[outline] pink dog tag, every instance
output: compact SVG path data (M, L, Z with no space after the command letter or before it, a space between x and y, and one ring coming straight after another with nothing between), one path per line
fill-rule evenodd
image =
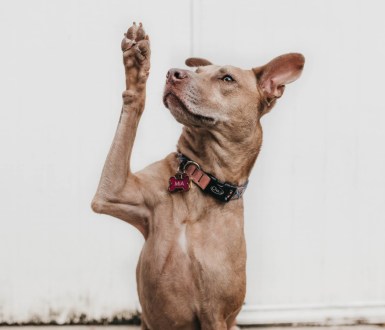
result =
M168 190L171 192L175 192L182 191L184 192L189 190L190 188L190 179L188 175L184 173L177 173L177 174L169 179L169 185Z

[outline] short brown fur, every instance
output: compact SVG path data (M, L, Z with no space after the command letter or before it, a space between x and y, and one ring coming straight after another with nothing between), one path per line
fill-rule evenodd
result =
M123 107L117 131L105 164L97 192L92 202L94 212L107 214L123 220L136 227L144 235L145 241L137 267L137 287L142 310L142 329L160 330L173 329L236 329L235 319L244 301L246 286L246 252L243 225L243 198L223 203L204 193L194 184L189 192L171 194L167 189L169 177L175 174L178 164L176 152L136 173L131 172L130 159L137 128L145 103L146 83L150 68L150 49L149 40L141 25L134 24L128 31L122 42L123 55L126 77L126 89L123 93ZM257 158L262 142L261 116L270 110L278 97L282 95L285 84L299 78L305 60L301 54L288 54L277 58L264 66L250 70L244 70L231 66L217 66L206 60L197 58L185 61L188 65L197 67L196 71L173 69L169 71L164 92L164 103L176 119L184 125L178 144L178 151L200 164L204 170L216 176L219 180L238 185L245 183Z

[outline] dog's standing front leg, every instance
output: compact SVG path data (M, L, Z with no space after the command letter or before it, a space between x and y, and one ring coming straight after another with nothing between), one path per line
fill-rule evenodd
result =
M95 212L107 214L121 219L137 227L146 238L147 235L147 220L150 213L144 200L140 179L131 172L130 165L131 154L138 124L145 104L146 83L150 67L150 49L148 37L145 33L140 23L139 27L134 23L126 33L121 45L123 53L126 79L126 89L123 93L123 106L117 130L105 164L97 191L92 203L92 208Z

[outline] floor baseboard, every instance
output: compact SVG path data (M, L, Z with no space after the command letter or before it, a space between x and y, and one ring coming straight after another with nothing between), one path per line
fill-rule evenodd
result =
M337 305L295 305L281 306L283 305L271 306L245 305L236 319L240 325L307 325L346 325L369 324L378 324L385 325L385 302L377 303L354 303Z

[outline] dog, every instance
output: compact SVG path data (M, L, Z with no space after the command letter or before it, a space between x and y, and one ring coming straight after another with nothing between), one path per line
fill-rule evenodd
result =
M244 209L242 196L245 191L250 173L259 153L262 141L261 117L270 111L285 89L285 85L298 79L304 66L304 58L301 54L291 53L277 57L265 65L246 70L231 66L219 66L201 58L190 58L185 61L187 66L196 68L195 71L176 69L168 70L163 99L164 104L179 123L183 124L183 129L177 145L177 151L133 174L129 165L138 124L145 105L146 83L150 68L150 43L142 25L134 23L128 30L121 44L126 78L126 89L123 93L123 106L117 130L103 169L99 185L91 206L94 211L121 219L136 227L143 235L145 242L136 268L138 294L142 310L142 329L161 330L174 329L231 330L238 329L235 321L244 301L246 288L246 253L243 218Z

